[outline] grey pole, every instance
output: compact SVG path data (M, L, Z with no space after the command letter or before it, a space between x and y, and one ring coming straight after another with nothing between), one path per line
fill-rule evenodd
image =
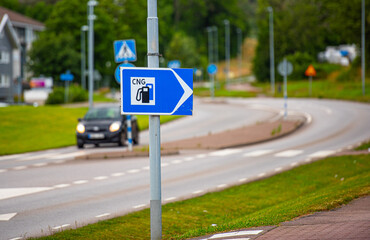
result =
M214 47L215 45L214 50L214 63L217 64L218 62L218 30L217 26L213 26L214 34Z
M150 169L150 216L151 236L151 240L160 240L162 237L162 223L161 200L161 165L160 132L160 115L154 115L149 117L149 147ZM148 68L159 68L159 53L158 30L157 4L157 0L148 0L147 36L148 60Z
M207 27L206 30L207 28L208 38L208 60L209 64L212 64L213 62L213 46L212 31L212 27Z
M288 76L287 71L288 73L287 65L287 61L285 57L283 62L284 76L284 119L286 119L287 115L287 74Z
M85 32L88 31L88 27L89 26L85 25L81 27L81 81L82 87L85 91L86 87L86 72L85 74L86 68L86 49L85 36Z
M237 38L238 54L238 71L239 79L241 82L241 77L242 61L242 30L239 28L237 28Z
M364 96L365 94L365 0L362 0L362 42L362 52L361 56L362 74L362 92Z
M272 94L276 93L275 92L275 75L274 56L274 32L273 27L273 9L270 5L267 9L269 13L269 29L270 55L270 72L271 90Z
M88 35L88 59L89 67L88 65L89 77L89 108L93 108L93 81L94 61L94 21L96 17L93 13L94 12L94 8L98 3L98 2L94 0L90 0L88 3L89 14L88 15L88 24L89 28Z
M225 27L225 55L226 73L226 89L228 88L229 80L230 62L230 27L229 20L225 19L224 21Z

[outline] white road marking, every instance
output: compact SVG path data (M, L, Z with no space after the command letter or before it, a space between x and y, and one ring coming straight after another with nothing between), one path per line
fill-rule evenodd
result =
M321 150L323 151L319 151L309 155L309 157L314 158L322 158L330 155L336 152L332 150Z
M70 224L64 224L60 226L53 227L53 230L57 230L65 228L70 226Z
M204 192L204 190L198 190L196 191L195 191L191 194L199 194Z
M194 159L194 157L187 157L183 160L188 161L193 161Z
M105 214L101 214L94 217L97 218L101 218L106 217L112 214L108 213L103 213Z
M59 184L57 185L56 185L52 188L63 188L71 186L71 184Z
M313 159L310 158L308 158L304 160L306 161L304 162L309 162Z
M163 163L162 162L161 167L165 167L169 166L169 163Z
M85 152L73 152L75 153L60 154L56 156L48 158L51 159L55 160L62 159L66 159L73 158L79 156L85 155Z
M146 166L141 169L145 170L149 170L150 168L150 166Z
M243 150L239 149L224 149L222 150L216 151L209 154L211 156L226 156L234 154L239 153Z
M37 164L33 164L32 166L36 167L40 167L45 166L49 163L35 163Z
M13 218L13 217L17 215L17 213L10 213L6 214L0 214L0 221L8 221Z
M18 171L19 170L23 170L27 168L27 166L16 166L18 167L14 167L13 170L17 170Z
M133 207L135 209L142 208L146 206L146 204L139 204L141 205L137 205Z
M293 168L295 166L298 165L298 162L294 162L290 164Z
M170 197L166 199L164 200L166 201L172 201L176 199L176 197Z
M204 154L199 154L195 157L198 158L204 158L208 155Z
M99 180L97 181L101 180L105 180L109 178L106 176L97 176L99 177L94 177L94 180Z
M216 234L214 235L207 239L218 239L222 238L233 237L249 235L257 235L263 231L264 230L249 230L247 231L242 231L234 232L224 233Z
M0 169L0 173L3 173L9 171L6 169Z
M174 160L170 162L173 164L179 164L183 162L182 160Z
M265 173L261 173L257 176L259 177L263 177L267 174Z
M248 178L243 178L239 179L239 182L244 182L248 180Z
M19 240L24 238L22 237L15 237L17 238L8 239L11 240Z
M257 150L250 152L244 154L243 156L248 157L256 157L268 154L272 152L274 150L268 149L264 149L266 150Z
M277 169L276 167L274 171L276 172L280 172L283 168L282 167L278 167Z
M130 169L132 170L128 170L127 172L132 174L140 172L140 170L138 169Z
M223 188L227 187L227 184L221 184L216 187L218 188Z
M304 150L285 150L287 151L280 152L274 155L276 157L293 157L298 155L304 152L302 151Z
M88 182L87 180L76 180L78 181L74 181L73 184L80 185L80 184L84 184Z
M114 173L110 175L113 177L119 177L125 175L125 173L121 172L117 172L119 173Z
M32 187L28 188L4 188L0 189L0 200L2 200L10 198L17 197L30 194L46 191L53 189L54 188L46 187Z
M48 158L52 156L59 155L58 153L45 153L43 154L37 154L32 156L21 158L15 161L19 162L24 161L29 161L37 159L43 159Z

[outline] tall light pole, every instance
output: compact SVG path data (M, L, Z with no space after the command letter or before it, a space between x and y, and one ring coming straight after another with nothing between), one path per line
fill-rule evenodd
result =
M275 75L274 56L274 42L273 23L273 9L270 5L267 9L267 10L269 13L269 29L270 55L270 72L271 90L272 94L276 93L275 92Z
M95 0L91 0L87 3L88 7L88 29L89 27L88 36L88 62L89 82L89 108L93 108L93 81L94 61L94 19L95 21L96 17L94 14L94 7L99 3Z
M208 35L208 60L209 64L212 64L213 62L213 47L212 30L213 30L212 27L208 27L206 28Z
M361 48L362 52L361 56L362 74L362 92L364 96L365 94L365 0L362 0L362 42L362 46Z
M86 87L86 72L85 74L86 68L86 49L85 36L85 32L88 31L88 27L89 26L85 25L81 27L81 81L82 87L85 91Z
M225 54L226 72L226 89L228 88L229 80L230 62L230 27L229 20L225 19L224 21L225 27Z
M214 32L214 47L215 45L214 50L214 63L217 64L218 62L218 30L217 26L213 26L212 28Z
M242 30L239 28L237 28L237 39L238 55L238 72L239 78L241 81L241 77L242 61Z

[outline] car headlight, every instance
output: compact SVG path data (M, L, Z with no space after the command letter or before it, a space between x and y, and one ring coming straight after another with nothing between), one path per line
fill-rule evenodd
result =
M113 122L110 126L109 128L110 132L114 132L118 131L121 127L121 122Z
M82 134L83 133L85 132L85 126L81 123L79 123L76 128L76 130L77 132Z

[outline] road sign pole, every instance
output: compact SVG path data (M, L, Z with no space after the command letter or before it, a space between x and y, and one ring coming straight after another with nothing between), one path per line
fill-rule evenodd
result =
M287 64L288 66L286 58L284 58L283 69L284 67L284 119L286 119L287 115L287 81L288 69Z
M69 87L69 81L65 81L65 103L69 102L68 101Z
M229 20L225 19L224 21L225 27L225 54L226 72L226 89L228 89L229 81L230 62L230 25Z
M160 240L162 237L162 223L161 200L161 165L160 132L160 115L149 115L149 147L150 169L150 216L151 236L151 240ZM159 53L158 30L157 4L157 0L148 0L147 36L148 60L148 68L159 68Z
M311 98L312 92L312 76L309 76L309 95Z
M267 8L267 9L269 13L269 34L270 52L270 72L271 90L272 94L275 94L275 75L274 56L274 43L273 18L273 9L271 6Z
M211 79L211 98L214 99L215 91L215 85L214 74L212 74L210 75Z
M96 6L98 2L94 0L90 0L88 3L89 14L88 15L88 23L89 28L88 33L88 51L89 49L88 55L88 59L89 67L88 65L89 77L89 108L93 108L93 86L94 56L94 22L95 18L94 11L94 6Z
M362 52L361 57L362 75L362 92L364 96L365 94L365 0L362 0L362 36L361 40L362 44L361 48Z

